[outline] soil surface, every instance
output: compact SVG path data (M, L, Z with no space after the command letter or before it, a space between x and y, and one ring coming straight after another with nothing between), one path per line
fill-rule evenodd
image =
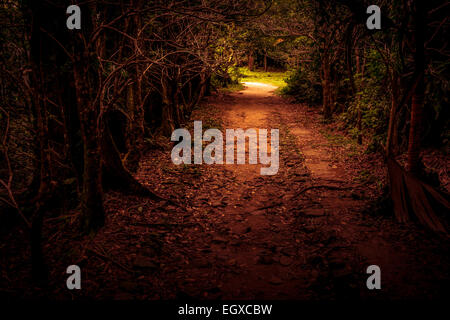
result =
M206 165L173 165L170 156L172 144L167 140L161 150L151 150L142 160L136 175L139 181L171 201L155 202L145 198L109 192L106 199L107 217L106 226L93 236L62 238L74 228L76 214L67 216L64 221L48 219L47 243L62 243L58 247L44 246L51 271L51 284L48 288L10 291L19 296L34 296L38 294L60 298L171 299L175 298L230 299L360 299L448 298L449 272L449 241L414 225L399 225L389 211L382 215L370 205L381 192L385 181L384 163L375 155L364 153L364 149L330 125L322 124L316 108L291 103L273 93L276 87L258 83L246 83L242 92L214 95L194 112L187 126L191 128L194 120L203 120L203 129L216 128L225 133L226 128L279 129L280 138L278 174L269 176L260 174L261 165L240 164ZM83 289L75 292L65 290L65 267L70 264L79 264L83 273ZM2 270L2 280L12 288L28 277L29 266L17 266ZM366 268L377 264L381 269L381 290L368 290Z

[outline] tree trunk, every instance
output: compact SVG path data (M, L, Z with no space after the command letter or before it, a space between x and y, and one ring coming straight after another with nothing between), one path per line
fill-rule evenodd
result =
M142 68L140 64L136 64L134 71L134 121L135 119L133 134L135 141L136 146L138 147L142 144L145 132L144 107L144 103L142 95ZM136 36L138 36L142 23L141 24L142 15L134 15L134 27ZM143 0L134 0L134 7L137 9L141 9L143 5ZM137 43L140 48L143 41L137 38Z
M103 226L105 217L103 205L102 172L100 142L101 128L97 127L102 124L97 122L99 114L98 106L91 103L95 96L90 90L96 87L92 78L96 76L94 72L90 75L89 65L90 61L89 57L89 53L85 52L82 58L74 64L74 79L77 96L77 106L80 117L80 130L83 143L83 154L84 164L82 188L81 203L81 227L83 232L90 232L98 229Z
M170 84L167 78L163 76L161 80L162 90L162 101L161 132L163 135L170 136L172 133L175 127L173 116L174 116L173 103L172 89Z
M331 96L330 80L331 82L330 75L330 69L329 58L327 54L323 54L325 55L322 58L322 84L323 106L323 110L324 118L327 120L331 119Z
M161 198L139 183L124 166L110 132L108 126L102 136L102 157L104 177L103 181L105 188L109 188L130 194L147 196L153 199L160 200Z
M32 107L34 126L36 130L35 163L36 164L34 181L37 188L37 193L30 203L33 207L33 213L31 219L30 238L32 273L32 277L35 282L40 285L46 285L48 278L48 270L44 260L42 249L42 225L49 194L49 186L51 181L50 172L49 138L48 129L48 117L46 97L46 71L51 72L51 70L46 69L51 63L46 52L51 47L48 42L48 37L41 31L47 21L46 17L51 16L52 13L51 8L47 7L40 1L25 1L23 4L24 15L27 22L31 24L30 35L30 61L32 70L31 87L33 88L32 95Z
M135 111L134 120L135 118L134 134L136 141L136 145L139 146L141 145L145 134L145 124L144 126L145 120L144 107L144 103L142 97L142 79L140 78L141 68L138 66L136 66L136 70L135 87L134 91L135 95Z
M264 71L266 72L268 71L267 60L267 53L265 50L264 55Z
M392 94L391 101L391 105L389 121L387 136L386 141L386 157L389 157L392 153L392 146L394 141L393 139L395 127L397 108L399 90L398 89L398 73L394 70L392 71L391 82Z
M134 113L135 108L134 93L134 89L132 84L130 84L127 89L126 98L126 106L128 118L127 119L125 137L126 146L127 154L129 154L133 148L132 143L134 143L135 137L134 138L135 120L135 111Z
M31 222L30 238L31 248L32 274L33 281L35 281L38 285L45 286L48 281L48 266L46 265L42 248L42 232L44 215L47 209L47 205L51 194L49 187L46 182L42 182L38 195L35 202L35 210L34 210Z
M360 90L356 90L357 98L356 96L357 112L357 123L358 135L357 140L358 144L362 145L362 119L361 100L361 96L363 84L362 83L362 72L359 48L358 46L355 47L356 63L356 71L359 79L361 80L359 84L360 88Z
M415 62L415 75L418 79L412 97L411 114L408 149L407 156L407 169L411 172L415 172L419 170L421 161L420 160L420 151L421 127L423 119L424 97L424 79L425 63L424 40L425 25L424 16L423 1L417 1L415 4L415 45L416 49L414 58Z
M254 63L253 50L250 50L248 54L248 69L251 71L253 71L254 67Z
M412 98L411 115L408 149L407 156L407 167L409 172L415 172L419 170L420 166L420 150L421 128L422 121L423 115L423 104L424 100L423 85L424 87L423 74L417 85L418 86L415 91Z

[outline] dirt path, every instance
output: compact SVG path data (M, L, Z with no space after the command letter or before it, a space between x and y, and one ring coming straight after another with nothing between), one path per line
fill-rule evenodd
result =
M260 176L259 171L260 165L220 165L183 168L183 174L192 174L186 189L180 191L185 195L187 210L183 215L183 223L193 223L194 227L181 229L178 238L170 246L171 256L180 263L173 267L174 261L166 261L167 270L165 275L169 282L160 284L164 288L178 288L177 291L193 297L234 299L245 298L342 298L372 296L384 298L443 294L436 278L449 280L448 272L441 260L439 242L429 241L418 246L420 231L399 227L391 219L382 219L362 213L371 197L370 188L354 181L355 171L350 168L358 162L344 164L336 155L346 147L331 143L321 134L318 114L305 107L290 104L272 93L276 87L255 83L246 83L246 90L209 101L216 113L209 110L205 117L215 117L224 128L280 128L280 169L276 176ZM380 265L383 275L383 290L377 293L366 289L366 267L372 264ZM325 185L331 188L316 188L300 193L308 187ZM429 246L436 246L436 251L429 250ZM421 288L429 288L425 294ZM154 174L153 168L147 173ZM433 275L425 271L433 270Z
M262 128L280 130L280 164L278 174L264 177L259 172L260 165L174 165L170 158L170 146L163 150L151 150L141 163L136 176L143 183L166 197L175 199L181 206L164 202L156 203L144 198L109 193L106 200L107 218L106 226L92 238L83 238L78 246L71 242L66 252L52 254L59 259L50 263L65 265L76 262L86 271L82 296L125 299L168 299L190 297L208 299L268 299L413 298L443 298L448 296L449 273L448 242L413 226L399 226L390 216L382 217L367 212L368 203L377 193L377 179L361 179L361 167L373 171L373 165L359 148L321 123L316 109L289 103L272 93L275 87L247 82L245 91L224 95L216 95L193 113L190 122L203 119L203 128L233 129ZM372 264L379 265L382 273L382 290L369 291L366 286L366 268ZM67 295L67 290L61 287L57 297ZM55 283L64 283L64 273L60 279L55 279Z

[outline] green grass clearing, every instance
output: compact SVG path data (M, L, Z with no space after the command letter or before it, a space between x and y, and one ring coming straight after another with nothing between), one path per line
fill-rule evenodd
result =
M290 72L289 71L283 72L273 72L255 71L251 71L246 67L238 67L239 74L237 79L240 83L245 82L256 82L268 84L273 85L278 87L277 91L280 90L288 84L284 80L289 76Z

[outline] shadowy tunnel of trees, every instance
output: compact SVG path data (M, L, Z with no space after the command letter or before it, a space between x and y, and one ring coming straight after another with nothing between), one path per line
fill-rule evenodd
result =
M236 1L150 1L138 0L81 2L81 30L68 30L66 9L73 1L24 0L3 2L0 6L2 28L0 32L1 70L0 139L1 219L11 221L2 225L8 229L15 216L25 223L30 232L34 278L44 283L47 271L42 254L42 224L46 215L58 208L65 210L78 208L81 233L97 231L105 222L103 203L104 191L111 190L163 200L160 195L140 184L132 175L142 155L153 148L158 148L157 136L168 136L188 119L194 107L219 84L226 85L233 81L237 67L290 70L291 75L282 93L295 97L298 101L321 107L325 122L341 116L359 143L370 138L372 152L382 152L386 158L391 199L396 217L404 223L414 217L436 232L446 232L445 216L450 208L448 195L423 168L420 155L425 145L448 149L449 129L448 3L441 1L381 1L381 30L368 30L366 26L368 2L347 0L329 1ZM403 156L405 167L397 162Z

